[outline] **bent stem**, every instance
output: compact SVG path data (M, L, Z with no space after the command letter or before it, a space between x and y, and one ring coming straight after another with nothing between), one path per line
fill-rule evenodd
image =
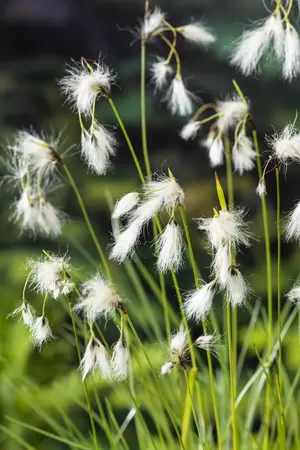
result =
M267 207L265 193L261 198L262 211L264 232L265 246L266 257L267 275L267 287L268 309L268 356L270 356L272 349L272 336L273 314L272 289L272 271L271 254L269 230ZM271 387L268 381L266 388L266 399L265 422L265 426L264 447L266 450L268 449L270 418L271 413L270 409L271 393ZM258 139L257 132L254 127L252 132L256 155L257 169L259 181L262 177L262 172L260 152L259 144Z
M83 380L83 384L86 401L92 430L93 438L94 442L95 450L99 450L97 436L94 419L93 416L93 412L85 380ZM72 305L69 299L70 298L67 298L69 309L69 313L71 318L74 336L77 352L79 363L81 362L82 357L79 342L78 337L75 320L72 308Z
M107 262L105 255L99 242L94 229L91 223L89 216L85 207L84 202L78 188L72 175L67 165L64 162L62 165L72 187L77 199L84 218L88 229L93 240L99 255L102 264L105 272L107 276L110 280L112 279L110 269Z

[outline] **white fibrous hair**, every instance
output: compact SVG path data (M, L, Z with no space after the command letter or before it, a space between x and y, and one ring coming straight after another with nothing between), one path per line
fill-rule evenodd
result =
M256 192L259 197L263 197L262 196L267 194L266 185L265 180L263 179L261 179L258 184L256 188Z
M246 76L248 76L257 71L259 61L267 49L272 35L270 24L272 27L273 21L272 17L266 20L262 25L255 29L245 31L237 42L233 53L231 57L231 64L235 66Z
M175 364L173 362L169 361L165 363L164 363L161 368L160 372L160 376L162 376L170 374L172 370L175 366Z
M296 128L294 123L288 123L284 128L284 129L275 133L271 136L266 136L266 141L267 143L273 151L278 160L283 163L287 163L289 160L300 161L300 133Z
M297 241L300 242L300 200L289 215L285 227L285 232L287 240L292 240L292 239Z
M28 261L29 268L32 272L31 279L36 291L43 294L50 293L55 300L62 294L62 289L66 290L66 282L70 292L74 289L74 285L69 279L72 268L69 262L70 258L63 256L50 255L50 257L45 257L41 259L32 259ZM68 278L64 280L64 276Z
M14 317L20 313L24 324L30 328L32 327L35 317L35 312L34 308L30 305L24 300L23 299L22 305L9 314L8 315L7 317Z
M242 175L244 171L251 171L255 167L256 153L253 147L253 141L244 134L245 133L240 133L237 138L237 140L234 144L232 150L232 159L235 171Z
M114 260L120 263L124 261L126 257L132 254L135 246L139 238L142 228L142 224L138 221L132 221L123 231L116 236L115 243L110 253L110 259Z
M47 201L43 198L44 199L40 199L39 208L39 214L37 218L39 229L38 228L39 233L51 237L49 236L55 237L60 235L62 231L63 224L64 224L67 217L65 213L54 207L51 203Z
M125 195L119 200L116 202L112 215L112 219L118 219L122 217L127 215L128 213L132 211L132 209L136 207L140 200L140 194L137 192L132 192Z
M167 80L167 76L173 73L173 70L169 63L163 58L157 56L157 61L152 64L150 69L151 75L151 81L154 86L154 91L156 92L162 89L166 84Z
M181 116L191 115L193 108L193 99L196 99L196 96L186 89L182 80L181 76L176 76L173 80L163 100L168 103L168 107L172 114L177 114Z
M111 90L111 86L115 80L115 76L107 65L100 61L92 63L88 68L83 58L80 64L75 62L72 66L68 65L66 69L67 75L59 81L62 93L66 96L68 102L72 104L75 110L84 115L89 116L92 114L93 104L97 97L103 95L108 95Z
M182 230L173 219L165 228L165 229L159 237L157 246L158 248L157 270L160 272L165 273L172 269L174 272L178 271L182 263L183 244L182 239Z
M283 69L282 74L283 78L291 82L295 78L300 74L300 39L298 34L294 27L289 23L287 23L286 28L285 34L284 49L284 56Z
M249 239L251 235L248 230L248 224L244 221L245 211L242 209L233 209L235 210L228 211L220 210L217 217L216 215L212 218L203 218L197 219L198 223L198 228L206 233L209 242L214 249L218 250L219 247L230 243L236 246L241 245L250 246Z
M295 304L299 304L300 302L300 286L298 282L297 284L295 284L291 290L287 293L287 297L291 302Z
M241 306L244 304L248 291L248 286L244 278L239 270L235 266L231 266L229 270L229 274L228 278L227 283L229 298L230 303L232 307Z
M6 172L2 177L0 184L5 183L9 184L11 187L19 189L22 183L25 178L26 174L30 173L30 168L28 158L20 157L20 154L13 149L7 149L6 155L6 159L3 160L4 167Z
M157 179L153 178L146 182L144 186L145 195L151 198L160 200L161 207L169 208L173 208L178 205L182 205L184 201L185 195L183 190L179 184L176 180L164 175L163 175Z
M213 139L210 146L208 150L209 159L211 167L215 167L223 164L224 160L224 147L223 140L221 136L217 136L217 137ZM208 144L208 140L202 144Z
M114 379L121 381L127 379L128 375L129 351L128 347L124 340L120 339L116 344L113 351L111 365Z
M17 132L14 144L9 146L9 150L14 152L19 158L24 160L24 165L26 163L29 171L38 172L40 176L46 176L53 171L61 160L57 150L59 139L52 136L46 137L40 135L33 131L30 132L21 130Z
M212 283L208 283L193 291L188 293L185 298L184 305L185 312L188 318L194 320L198 322L208 314L212 306L213 299L215 292L215 282L210 282Z
M178 31L182 34L184 38L188 40L204 46L208 46L210 44L214 43L216 40L215 36L202 24L199 22L194 22L196 23L191 23L187 25L179 27L177 30Z
M229 128L234 126L245 117L249 110L249 106L237 95L234 94L226 100L217 102L217 110L220 115L217 121L218 128L221 133L225 133Z
M102 316L109 317L113 315L116 309L120 307L122 300L120 296L116 292L114 288L108 280L102 278L98 272L94 276L94 277L85 282L82 286L81 292L81 296L78 303L73 308L75 312L83 311L85 316L91 324L92 323Z
M170 348L171 352L171 355L182 360L183 359L185 358L187 350L187 331L177 331L179 332L174 332L171 338Z
M285 49L285 30L281 15L279 11L275 14L273 14L271 19L270 20L271 35L272 37L275 54L280 60L284 57Z
M217 343L219 341L221 336L217 336L214 332L213 334L209 335L208 334L200 336L194 341L194 345L199 348L203 350L211 352L215 357L218 357L217 347L222 347L222 345Z
M82 379L83 381L90 372L100 371L104 379L109 379L111 375L111 368L110 363L107 352L105 348L101 342L97 338L92 337L88 343L83 357L79 367L82 371Z
M37 348L41 349L42 345L50 340L54 338L51 328L50 328L48 319L43 315L44 316L37 317L34 319L30 327L31 333L31 340L34 346L39 347Z
M95 120L93 125L88 132L87 130L82 131L81 140L81 154L88 167L98 175L105 175L111 164L110 161L110 157L115 155L117 145L117 141L113 133L100 124Z
M181 129L180 136L182 139L187 140L192 139L196 137L197 133L201 126L200 122L198 121L191 120Z
M159 9L161 8L155 7L153 11L146 16L141 26L141 36L144 40L152 36L150 35L159 28L162 24L166 14Z
M230 258L228 244L225 244L220 246L213 255L212 270L213 273L216 278L219 285L224 289L227 283L229 274Z

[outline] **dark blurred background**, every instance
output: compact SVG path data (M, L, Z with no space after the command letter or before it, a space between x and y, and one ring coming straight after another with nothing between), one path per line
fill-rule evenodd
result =
M140 159L142 158L140 123L140 56L139 43L133 32L143 14L145 2L136 0L2 0L0 7L0 133L3 150L17 129L32 127L38 131L59 133L63 129L63 149L73 146L68 160L80 188L100 240L104 248L110 243L110 221L108 199L115 200L129 190L138 187L139 183L131 157L120 130L115 128L120 144L113 170L105 177L98 177L87 173L87 169L79 157L80 130L77 116L73 114L60 96L56 81L63 76L65 64L83 57L93 60L101 56L118 73L117 84L113 89L113 97ZM19 305L25 274L26 259L33 254L40 254L41 249L64 252L68 248L75 266L81 267L81 278L93 271L92 262L98 259L70 188L66 185L52 194L52 201L69 214L70 218L61 237L54 242L41 239L31 240L25 234L20 237L18 227L9 223L11 205L15 195L4 184L1 189L0 254L1 295L0 318L0 421L24 436L22 429L6 423L5 414L33 423L42 421L33 411L30 402L42 406L51 396L61 398L61 392L78 385L78 375L66 376L64 372L76 367L76 352L68 341L61 339L45 348L41 354L32 350L28 342L28 334L22 325L6 319L6 315ZM184 0L162 0L156 5L167 12L168 22L177 26L202 19L217 37L217 42L206 50L179 38L178 49L182 63L182 74L189 88L205 103L225 96L233 91L232 78L236 79L242 90L251 102L253 115L264 153L264 135L294 119L299 101L300 82L286 83L280 79L280 67L271 59L265 60L262 74L256 78L243 78L228 63L232 43L241 33L244 27L267 14L261 0ZM186 212L189 218L198 263L206 278L210 259L203 249L203 243L191 218L210 214L217 202L214 185L213 172L209 165L207 156L197 141L183 142L178 134L186 119L171 116L159 99L153 95L153 89L147 79L147 114L149 153L153 170L166 170L170 167L187 194ZM234 177L236 204L243 203L248 210L254 232L262 237L262 225L260 214L260 200L256 195L257 176L255 172ZM262 238L244 256L242 265L257 295L265 302L266 293L263 242ZM299 166L293 165L281 176L282 209L288 212L300 195L298 179ZM298 249L293 245L285 245L283 249L283 290L287 291L298 276L300 258ZM274 262L276 257L275 222L275 178L273 172L267 176L267 184ZM102 123L116 127L116 121L108 105L102 99L97 105L97 116ZM62 448L35 433L29 433L27 438L34 447L43 449ZM285 359L291 371L300 363L292 349L292 344L297 335L296 329L285 349ZM66 318L64 310L51 306L52 321L61 336L64 332L63 324ZM148 47L148 65L156 55L167 55L165 47L153 41ZM186 266L180 274L181 287L186 290L192 286L192 272ZM23 448L4 433L0 438L0 448L11 450ZM120 267L114 265L114 271L124 291L129 295L131 287ZM142 249L139 254L149 266L154 266L150 249ZM25 385L30 401L15 388ZM60 408L72 408L72 401L66 399ZM225 168L217 170L225 185ZM168 289L172 298L172 282L167 277ZM257 338L262 348L265 342L264 337ZM56 390L54 379L63 387ZM117 337L116 332L112 332L111 341ZM162 319L158 318L158 322L163 329ZM244 323L250 318L245 315ZM143 319L147 325L149 318Z

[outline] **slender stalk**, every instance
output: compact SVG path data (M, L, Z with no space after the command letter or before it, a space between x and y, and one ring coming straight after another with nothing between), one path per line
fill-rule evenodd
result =
M233 439L233 450L239 450L238 443L237 423L235 403L235 391L234 374L234 370L232 354L233 349L232 346L232 326L231 307L227 291L227 300L226 298L227 303L226 307L227 311L227 329L228 345L229 361L230 377L231 405L232 417Z
M94 442L95 450L99 450L97 435L93 415L93 413L89 396L85 380L83 380L84 393L85 393L86 400L90 422L92 430L93 438ZM75 342L79 362L81 361L82 357L78 338L75 320L71 302L70 302L68 298L69 313L71 318L72 323Z
M147 143L146 117L146 43L144 39L142 39L141 44L141 121L142 141L143 155L146 169L146 173L149 177L151 175L151 171Z
M265 246L266 259L267 277L267 287L268 309L268 353L270 356L272 349L272 336L273 316L272 281L272 271L271 252L269 230L267 207L266 199L265 195L262 195L261 200L264 232ZM264 447L266 450L268 449L269 433L270 421L271 409L270 411L271 391L270 393L271 388L269 383L267 383L266 392L265 426ZM261 164L260 151L258 139L257 132L254 127L252 133L253 135L253 139L256 152L256 156L257 168L259 180L262 178L262 169Z
M85 207L84 202L78 188L72 175L67 165L64 162L62 165L71 185L76 196L81 210L86 223L88 229L93 240L99 255L102 264L105 272L107 276L110 280L112 279L110 269L108 264L104 253L97 237L94 229L91 223L89 216Z
M217 400L216 396L215 387L214 376L210 351L207 351L207 356L209 372L211 390L213 405L214 414L217 434L218 442L218 448L221 449L222 447L222 441L220 424L218 410ZM186 218L184 210L182 206L180 206L180 211L184 229L187 242L191 266L193 271L195 287L200 288L199 277L196 263L190 235ZM206 321L203 319L202 323L205 336L207 333L207 328ZM191 387L191 397L193 393L193 384Z
M141 166L139 162L135 151L126 129L117 109L112 99L113 98L108 97L107 99L114 113L120 127L122 131L127 144L130 151L133 159L140 178L143 184L145 182L145 178L142 171Z

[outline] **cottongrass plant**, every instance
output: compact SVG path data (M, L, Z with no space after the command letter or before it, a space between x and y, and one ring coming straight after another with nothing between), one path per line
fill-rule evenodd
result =
M107 250L103 248L91 221L84 201L70 170L67 155L61 149L61 140L29 130L16 132L15 141L7 147L3 183L17 191L11 217L29 236L55 238L63 233L66 215L49 201L53 185L62 187L66 176L81 209L86 225L99 256L97 267L87 267L91 276L86 276L73 260L72 249L60 256L43 249L41 256L30 257L26 266L27 274L19 306L8 316L18 317L27 329L33 346L44 352L46 345L55 353L55 342L66 337L75 344L78 360L70 385L64 380L57 403L58 419L31 403L47 426L47 430L7 417L14 429L1 425L1 430L26 448L32 447L16 432L23 427L73 448L90 449L110 448L171 449L203 448L212 449L297 448L300 441L295 391L300 371L295 374L284 365L283 343L298 314L300 289L298 280L286 294L288 301L283 304L281 284L281 237L300 242L300 208L298 203L283 222L281 216L279 167L300 159L300 135L295 122L265 138L271 155L262 168L260 147L250 102L233 79L234 92L194 110L197 99L186 87L181 74L181 62L177 47L177 37L206 48L216 41L209 28L198 22L175 26L169 23L167 14L157 7L149 11L147 1L145 15L136 32L141 44L141 122L144 171L113 99L116 74L103 60L71 62L59 84L62 94L78 117L81 134L81 155L89 170L103 177L111 167L120 138L96 118L96 103L105 101L111 107L135 164L141 188L126 193L116 201L111 213L113 242ZM145 92L147 45L158 40L166 45L167 55L157 55L150 69L155 92L160 94L172 113L188 117L179 135L184 140L200 138L200 143L207 150L210 167L226 165L226 179L215 174L216 193L211 203L212 216L204 217L199 200L197 227L185 216L186 188L184 179L177 180L171 170L157 172L150 164L146 135L147 122ZM242 35L230 61L246 75L256 72L261 59L271 45L282 64L283 77L291 82L299 73L299 38L290 21L293 2L276 1L271 16ZM248 276L245 263L255 235L242 198L235 202L233 186L234 172L243 177L257 167L256 202L261 202L261 215L264 229L265 273L267 304L260 300L250 282L260 276L257 272ZM277 258L276 288L272 274L275 264L271 256L270 225L266 195L268 188L264 175L275 168L276 173L277 213ZM88 413L91 429L89 433L74 423L64 408L69 386L75 407ZM204 237L211 261L209 274L202 264L200 273L197 263L202 261L197 246L197 234ZM53 313L61 309L68 317L62 331ZM257 331L265 340L260 348L253 345ZM128 289L122 289L120 270L128 277ZM151 246L157 262L143 258ZM277 318L275 322L273 306L277 292ZM182 270L185 278L185 292L178 274ZM249 366L246 360L249 354L256 365ZM127 426L135 429L134 437L126 432ZM122 410L117 410L116 398L122 402ZM123 423L118 422L125 410ZM171 286L165 283L171 277Z

